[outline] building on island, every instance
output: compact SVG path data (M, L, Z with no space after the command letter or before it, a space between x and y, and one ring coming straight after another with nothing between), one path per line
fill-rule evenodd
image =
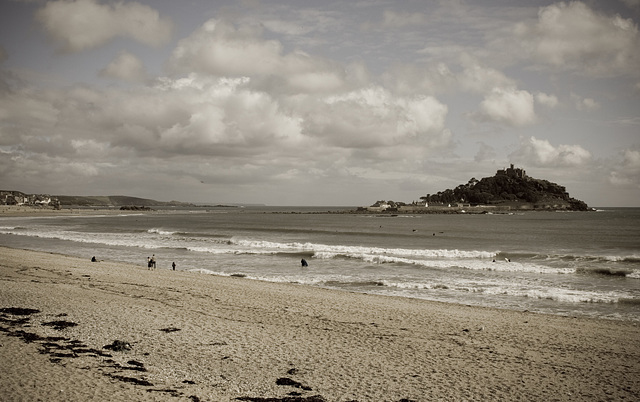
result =
M518 168L514 168L514 164L510 164L509 168L497 170L496 175L497 176L505 176L515 178L524 178L526 177L526 173L524 169Z

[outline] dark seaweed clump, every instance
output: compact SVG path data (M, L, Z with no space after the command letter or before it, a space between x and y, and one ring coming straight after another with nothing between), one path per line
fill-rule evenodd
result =
M106 349L119 352L122 351L127 351L132 349L132 345L127 342L119 340L114 340L111 344L103 346L104 349Z
M162 331L166 333L175 332L182 330L180 328L172 327L167 327L169 328L164 328L159 330Z
M38 313L40 312L40 310L27 308L11 307L7 308L0 308L0 312L3 313L13 315L26 316Z
M41 310L17 307L0 308L0 331L8 336L17 337L27 343L36 343L40 345L39 353L49 355L49 361L53 364L59 364L64 366L67 359L86 357L98 359L96 365L102 374L116 380L139 386L152 387L152 383L146 379L123 375L123 371L143 373L147 371L143 362L135 360L129 360L126 365L122 365L111 359L112 355L102 350L91 348L78 340L60 336L42 336L36 333L27 331L23 329L31 326L30 315L39 314ZM116 352L126 352L133 349L131 343L120 340L116 340L102 348ZM41 325L48 326L58 330L77 326L77 323L63 320L48 321ZM178 398L187 396L180 391L173 389L160 389L148 388L147 392L156 392L165 394ZM187 397L194 402L201 401L195 394ZM196 384L190 380L184 380L182 384ZM180 329L174 328L167 328L169 333ZM57 317L65 317L67 313L57 314Z
M78 324L73 322L62 320L56 320L58 321L54 321L43 323L41 324L44 326L50 326L57 330L61 330L66 328L73 327L77 326Z

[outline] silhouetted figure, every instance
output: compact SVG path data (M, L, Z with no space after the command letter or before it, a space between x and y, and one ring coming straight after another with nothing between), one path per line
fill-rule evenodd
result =
M172 264L172 268L175 272L176 264L174 261Z
M303 258L301 261L301 266L303 267L307 267L308 265L307 261Z

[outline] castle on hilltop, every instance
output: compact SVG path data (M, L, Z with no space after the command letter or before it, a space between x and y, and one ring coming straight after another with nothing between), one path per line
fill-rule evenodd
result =
M518 168L514 168L514 164L510 164L510 167L505 169L501 169L497 170L496 175L497 176L505 176L515 178L520 178L522 179L526 177L526 173L524 169Z

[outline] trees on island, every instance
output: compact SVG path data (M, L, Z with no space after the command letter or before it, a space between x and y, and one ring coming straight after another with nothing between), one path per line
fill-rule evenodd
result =
M571 198L567 192L565 187L548 181L524 176L497 174L492 177L487 177L480 180L472 178L465 184L460 185L453 189L446 190L420 197L423 202L429 204L447 204L460 203L476 205L488 205L509 202L545 203L557 201L569 204L572 210L586 210L587 206L584 202Z

